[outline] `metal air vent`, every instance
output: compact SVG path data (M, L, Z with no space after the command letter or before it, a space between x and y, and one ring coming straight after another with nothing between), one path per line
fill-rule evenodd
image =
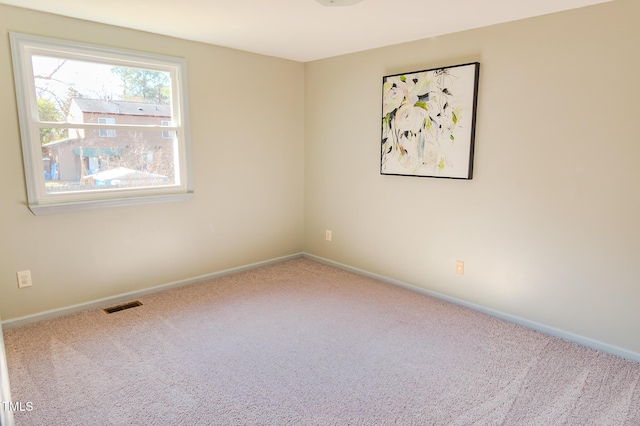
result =
M131 302L115 306L109 308L105 308L104 311L108 314L109 314L120 311L133 308L142 305L142 303L138 301L133 301L135 302Z

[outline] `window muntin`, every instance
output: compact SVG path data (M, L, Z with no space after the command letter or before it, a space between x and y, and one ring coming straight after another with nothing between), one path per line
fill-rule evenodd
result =
M144 203L145 196L157 203L163 195L168 200L179 199L181 195L190 194L189 151L186 92L186 64L181 59L15 34L11 34L25 168L30 209L36 214L81 207L91 208L110 205L109 200L116 200L115 205Z

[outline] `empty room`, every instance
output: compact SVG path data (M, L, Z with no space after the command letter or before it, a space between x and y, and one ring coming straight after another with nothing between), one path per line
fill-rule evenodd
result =
M640 115L640 4L637 0L451 1L312 0L173 2L141 1L0 0L0 125L3 131L0 165L0 378L0 425L19 425L640 425L640 281L634 271L640 252L640 146L637 122Z

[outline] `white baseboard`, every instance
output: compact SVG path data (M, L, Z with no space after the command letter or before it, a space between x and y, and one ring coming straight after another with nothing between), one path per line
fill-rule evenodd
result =
M8 329L20 327L29 324L72 314L92 309L101 308L125 302L139 297L208 280L242 272L277 263L301 257L304 253L297 253L290 255L284 256L246 265L186 279L168 283L140 290L124 293L109 297L61 308L55 309L34 314L2 321L1 324L3 329Z
M360 269L324 258L307 253L303 253L303 257L360 275L398 286L458 305L466 307L489 315L516 324L579 344L585 346L630 360L640 362L640 354L629 350L608 344L589 338L542 324L509 314L432 291L410 284L384 276L376 274Z

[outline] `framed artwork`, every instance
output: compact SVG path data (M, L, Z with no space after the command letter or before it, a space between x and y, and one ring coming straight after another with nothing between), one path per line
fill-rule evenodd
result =
M382 126L380 174L393 175L464 179L472 179L475 130L475 120L478 90L479 62L471 63L408 73L392 75L383 77Z

